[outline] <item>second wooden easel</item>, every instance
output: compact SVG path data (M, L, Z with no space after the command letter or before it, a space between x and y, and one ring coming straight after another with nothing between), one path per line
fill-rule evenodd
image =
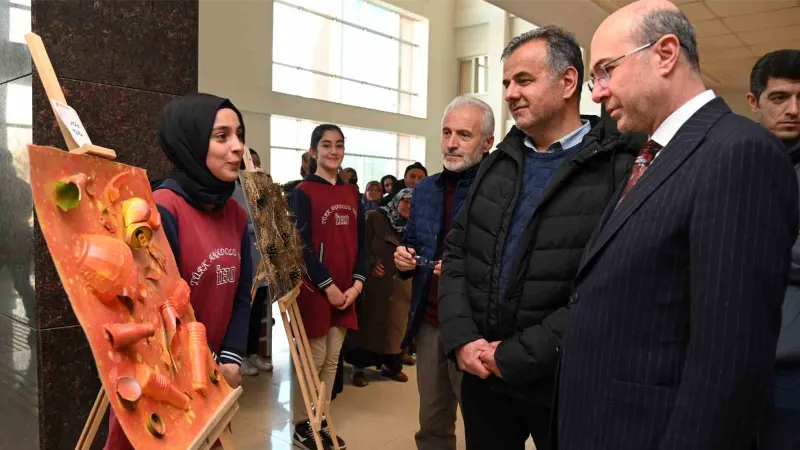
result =
M66 100L52 65L40 36L34 33L30 33L25 36L28 47L61 131L70 153L99 157L111 160L116 159L116 152L110 149L94 145L90 143L78 144L70 131L69 124L65 124L55 106L53 100L66 106ZM215 415L188 448L192 450L205 450L210 449L218 439L226 450L234 450L234 445L229 425L238 407L237 401L242 392L242 388L238 387L230 392ZM75 449L80 450L89 450L93 443L103 418L109 406L109 400L105 390L101 388L88 417Z
M335 450L340 450L334 424L329 412L325 394L326 388L325 382L320 380L318 372L314 363L310 345L307 337L300 312L297 303L297 297L302 286L302 282L289 293L278 300L282 319L289 344L291 354L305 406L313 432L314 438L318 449L323 448L320 436L323 418L326 420Z
M291 356L306 410L312 430L316 447L320 449L324 448L321 438L322 422L323 418L326 420L335 450L340 450L333 420L330 414L326 400L326 385L320 378L314 362L310 346L297 303L297 298L302 287L302 280L288 293L278 300L282 320L289 345ZM246 170L251 172L256 170L252 161L249 149L245 148L243 157ZM262 273L264 266L262 262L259 266L259 272L256 278L265 277Z

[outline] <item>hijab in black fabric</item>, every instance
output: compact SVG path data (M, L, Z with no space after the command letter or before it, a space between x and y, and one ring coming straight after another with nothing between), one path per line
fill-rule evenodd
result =
M159 142L164 152L174 166L170 176L177 182L190 198L192 205L200 209L207 209L210 204L214 209L221 208L231 196L235 188L235 182L224 182L215 177L206 166L206 159L211 135L217 112L221 109L229 108L236 112L244 131L244 124L241 113L229 100L208 94L192 93L171 101L164 108L158 126Z

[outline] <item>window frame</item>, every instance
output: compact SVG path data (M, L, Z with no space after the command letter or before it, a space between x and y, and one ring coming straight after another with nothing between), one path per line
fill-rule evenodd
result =
M488 54L482 54L468 57L459 58L457 62L458 84L458 92L462 95L483 95L488 93L489 77ZM462 65L466 63L470 63L470 77L469 86L464 86L461 75ZM480 78L480 74L482 67L484 70L484 82L481 87Z
M422 158L420 162L424 163L426 138L423 136L400 133L388 130L374 129L359 126L341 125L345 134L347 147L347 139L347 135L356 130L391 135L396 138L393 156L371 154L345 150L345 157L351 157L381 160L391 162L396 169L388 174L396 175L405 167L419 160L414 158L412 154L415 139L421 141ZM278 119L284 121L294 121L298 130L302 130L304 125L312 125L311 129L322 123L311 119L291 117L273 113L270 117L270 157L269 167L273 177L279 182L275 175L277 169L285 173L282 169L273 166L273 155L272 150L292 151L296 152L298 163L302 154L308 151L308 146L300 144L305 137L295 136L295 142L300 145L293 146L285 141L281 142L273 141L275 134L273 127L278 126L273 119ZM288 175L291 180L299 174ZM364 178L364 183L370 181ZM363 170L359 170L360 175ZM343 168L347 165L343 164Z
M340 25L395 41L398 47L397 75L394 79L395 86L354 78L340 74L292 64L272 58L273 68L278 67L297 71L331 80L337 80L387 91L393 93L396 101L391 109L378 108L329 98L322 98L313 94L304 94L288 92L288 88L276 91L274 69L272 79L272 92L303 97L340 104L427 119L427 86L428 72L427 61L425 65L424 83L419 80L418 74L414 74L417 51L422 52L427 60L427 48L429 37L429 28L425 35L425 43L419 43L403 38L404 34L412 33L417 23L428 23L425 19L367 0L358 0L394 14L398 15L398 37L335 16L301 6L289 0L273 0L274 3L327 20ZM339 59L344 59L344 51L340 50ZM273 46L275 45L276 37L273 30ZM340 67L338 71L345 73L344 67ZM340 95L344 88L340 86L338 90ZM414 90L415 81L420 85Z

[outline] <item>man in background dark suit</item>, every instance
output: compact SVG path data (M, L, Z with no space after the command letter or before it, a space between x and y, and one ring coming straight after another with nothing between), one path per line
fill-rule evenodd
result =
M787 283L791 247L798 228L798 186L787 155L778 139L753 122L736 115L702 83L694 28L671 2L636 2L609 16L598 29L591 44L592 100L603 104L622 132L645 131L650 137L637 160L628 182L608 207L583 256L569 304L570 320L562 351L558 405L560 450L625 449L735 450L749 448L761 420L774 365L782 299Z
M759 436L759 450L795 450L800 448L800 236L793 246L789 280L782 308L781 330L777 344L775 373L772 385L771 410ZM775 51L762 56L753 67L750 77L750 91L746 97L751 110L756 114L759 123L782 141L793 165L797 176L800 181L800 50L789 49Z

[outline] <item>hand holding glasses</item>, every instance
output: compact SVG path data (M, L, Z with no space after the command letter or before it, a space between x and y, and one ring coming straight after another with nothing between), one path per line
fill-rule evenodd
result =
M440 261L434 260L430 260L422 256L414 255L413 258L419 268L420 267L428 268L432 270L435 268ZM407 251L409 249L406 247Z

